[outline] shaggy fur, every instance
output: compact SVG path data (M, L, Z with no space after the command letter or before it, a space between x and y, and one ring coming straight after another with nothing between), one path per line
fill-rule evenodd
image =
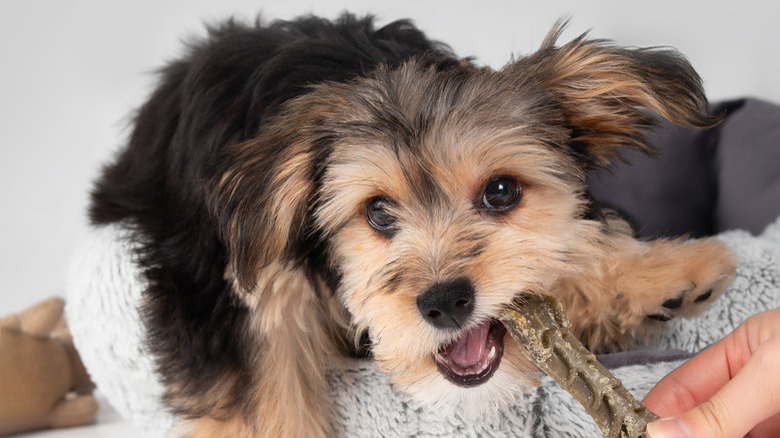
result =
M534 384L534 369L491 316L521 292L552 294L562 300L576 332L594 351L622 346L662 325L673 316L694 314L722 291L734 270L734 256L717 240L634 240L628 224L591 202L584 182L586 170L607 166L622 146L647 151L642 134L657 113L680 125L702 127L714 124L697 74L676 51L661 49L627 49L583 36L561 46L555 45L563 26L557 25L536 53L517 59L498 71L477 67L427 38L405 20L375 30L371 19L345 15L334 23L313 17L253 26L229 22L210 30L208 39L193 44L186 55L163 70L159 86L139 112L128 146L105 170L94 191L91 218L96 225L122 221L133 228L144 249L137 255L150 285L143 311L151 345L167 389L166 404L188 420L182 433L192 437L330 436L329 415L324 372L346 354L369 354L416 402L481 411L500 407L517 387Z

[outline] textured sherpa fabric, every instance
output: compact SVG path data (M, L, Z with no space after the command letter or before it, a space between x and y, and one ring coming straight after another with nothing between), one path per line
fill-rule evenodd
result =
M143 342L143 330L137 308L141 304L144 282L135 263L133 252L134 244L127 230L118 225L94 229L75 256L69 278L67 315L77 348L99 389L122 416L136 424L148 436L170 436L176 420L161 407L160 399L162 388L155 373L153 360ZM338 434L345 437L553 437L579 438L600 436L598 429L579 404L547 377L540 388L518 389L514 403L499 413L468 417L456 412L444 414L414 405L387 382L387 377L368 360L348 360L328 373ZM638 398L642 398L659 379L681 363L681 359L656 361L660 350L682 350L696 352L726 335L750 315L780 306L780 218L757 237L745 231L729 231L717 236L734 249L739 257L739 264L733 285L698 318L671 322L669 331L642 347L657 352L609 359L615 363L638 362L643 364L620 366L612 370Z
M119 414L136 425L149 436L168 436L167 432L173 428L174 420L161 406L160 400L163 390L154 371L154 362L144 341L144 330L138 310L145 281L137 266L133 250L134 246L128 231L119 226L96 228L85 238L72 259L66 287L67 292L65 313L68 321L75 324L71 329L75 345L93 380Z

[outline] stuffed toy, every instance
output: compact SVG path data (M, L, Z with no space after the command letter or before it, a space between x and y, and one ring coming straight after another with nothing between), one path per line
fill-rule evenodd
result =
M98 409L98 403L91 393L94 387L74 347L63 316L64 300L60 298L50 298L19 313L6 316L0 319L0 436L8 435L38 429L81 425L93 421Z

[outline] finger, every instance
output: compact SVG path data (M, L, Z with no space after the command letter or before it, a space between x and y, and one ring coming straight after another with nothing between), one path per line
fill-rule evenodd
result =
M776 353L780 350L780 339L775 339L761 344L739 373L708 401L684 415L689 421L696 436L720 437L743 436L758 424L780 412L780 407L777 402L780 398L780 368Z
M708 400L738 372L749 359L751 354L750 347L745 340L746 326L740 326L732 333L701 352L664 377L647 395L643 401L648 408L659 416L663 417L686 411L695 407Z
M780 412L780 407L777 402L780 398L780 366L778 366L777 353L780 348L780 339L773 339L761 344L739 373L711 398L700 405L682 414L652 423L648 427L648 434L653 438L679 436L722 438L744 436L755 426Z

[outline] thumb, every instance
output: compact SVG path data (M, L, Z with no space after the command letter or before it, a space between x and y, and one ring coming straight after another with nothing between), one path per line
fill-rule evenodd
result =
M707 401L683 413L650 423L647 428L648 436L652 438L683 438L694 437L723 438L743 437L754 427L778 412L777 400L780 396L780 389L777 383L780 379L777 363L777 338L760 346L739 372L714 395Z
M701 405L684 413L664 418L648 424L647 429L648 438L693 438L697 437L720 438L742 437L746 434L734 430L743 428L734 428L742 423L737 419L728 419L723 416L729 414L729 410L719 403L711 401L707 401Z

